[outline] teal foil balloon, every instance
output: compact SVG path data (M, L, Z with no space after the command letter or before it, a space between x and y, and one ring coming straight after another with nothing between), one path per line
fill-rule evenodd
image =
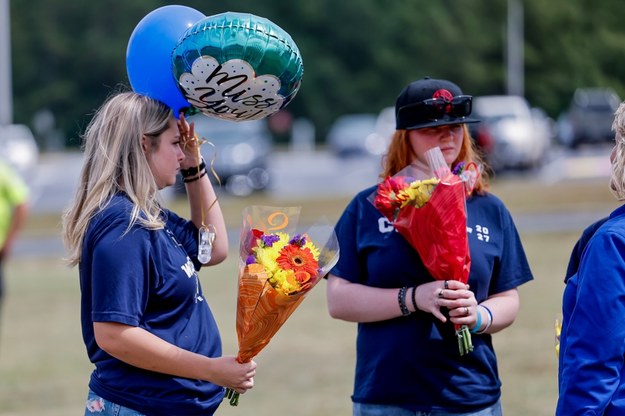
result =
M286 106L298 92L303 76L303 62L298 48L288 33L267 19L246 13L228 12L207 17L197 22L182 35L172 54L174 76L184 96L191 105L205 115L235 121L255 120L264 118Z

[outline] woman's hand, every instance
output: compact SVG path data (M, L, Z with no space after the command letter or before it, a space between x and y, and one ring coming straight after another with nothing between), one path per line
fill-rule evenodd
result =
M472 328L475 324L477 320L477 303L474 293L470 291L468 285L456 280L448 280L444 281L435 281L417 286L415 296L417 305L420 310L431 313L442 322L446 322L448 320L441 311L443 307L449 309L449 319L455 324L466 325Z
M234 356L225 356L212 359L212 371L213 375L210 381L216 384L230 389L242 394L254 386L254 382L253 377L255 376L257 364L253 361L246 363L239 363Z
M195 132L194 123L189 124L182 113L181 113L177 122L180 134L180 145L185 155L185 158L181 164L181 168L186 169L197 166L201 163L200 145L201 145L200 139Z

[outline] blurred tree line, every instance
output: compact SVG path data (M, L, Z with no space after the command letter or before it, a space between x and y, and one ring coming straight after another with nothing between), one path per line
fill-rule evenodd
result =
M209 16L227 11L247 12L270 19L289 33L299 48L304 62L304 76L301 90L286 109L295 117L308 118L316 125L316 141L323 141L325 133L334 119L344 113L375 112L393 103L404 84L427 75L452 79L471 95L506 93L506 36L507 4L506 0L340 0L291 1L281 0L220 0L181 0L177 2L158 0L125 1L113 0L12 0L11 4L14 112L15 122L32 125L33 115L44 108L51 111L69 146L78 146L80 135L93 112L112 91L128 85L125 64L127 42L135 26L150 11L168 4L187 5ZM566 108L576 87L610 86L625 98L625 26L622 20L622 0L603 0L600 5L592 0L522 0L524 15L525 96L533 106L541 107L554 119Z

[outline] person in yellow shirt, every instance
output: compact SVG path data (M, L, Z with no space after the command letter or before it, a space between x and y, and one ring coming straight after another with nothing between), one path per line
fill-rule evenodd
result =
M6 261L9 257L16 239L26 220L29 210L28 197L29 199L29 190L25 182L9 164L0 159L0 314L3 308L4 288L4 266Z

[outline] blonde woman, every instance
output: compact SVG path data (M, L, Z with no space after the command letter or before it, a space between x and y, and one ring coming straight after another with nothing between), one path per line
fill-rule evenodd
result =
M182 116L177 120L166 105L130 91L112 95L95 114L84 135L84 164L74 200L64 214L63 235L69 254L69 265L78 266L80 279L82 332L88 355L95 368L91 376L85 415L212 415L221 402L226 387L242 393L253 386L256 363L239 364L233 356L222 356L220 335L216 323L202 292L198 271L202 265L198 258L200 227L206 226L216 236L208 248L212 250L208 267L225 260L228 248L224 219L202 160L198 158L198 145L193 129ZM190 220L184 219L163 207L158 200L158 191L175 183L179 171L183 175L190 207Z

